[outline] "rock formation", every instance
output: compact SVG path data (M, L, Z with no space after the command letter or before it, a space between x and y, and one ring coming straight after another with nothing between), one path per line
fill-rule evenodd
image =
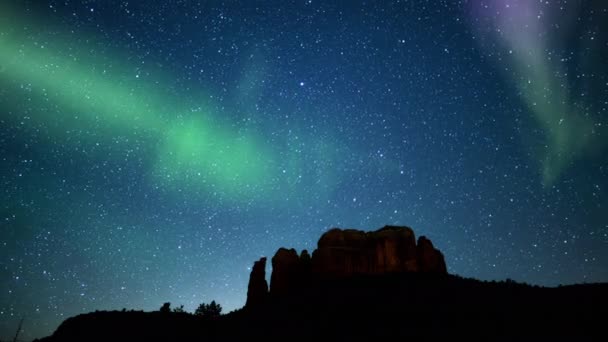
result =
M408 227L386 226L374 232L367 232L351 229L331 229L322 235L312 256L304 249L299 257L295 249L280 248L272 259L272 272L270 286L270 296L280 296L304 289L312 280L357 275L378 275L405 272L419 272L443 274L448 274L443 254L435 248L430 240L423 236L416 241L414 232ZM265 257L255 264L251 275L248 294L247 306L258 301L266 295L267 290L265 279L262 283L265 271L258 269L265 266ZM249 292L254 297L250 299Z
M268 285L265 277L266 257L262 257L261 259L255 262L252 269L248 286L247 298L246 307L253 307L257 306L265 301L268 295Z
M273 271L271 277L270 290L273 294L280 295L286 293L291 289L298 287L298 283L300 276L300 259L295 249L280 248L276 253L272 259L272 265Z
M414 233L410 228L387 226L375 232L366 232L349 229L345 230L333 229L323 234L318 243L318 248L312 253L313 273L321 275L334 276L344 276L356 274L381 274L397 272L417 271L416 248Z
M307 250L303 250L301 253L300 258L300 264L301 282L303 286L306 286L311 277L312 267L312 260L310 255Z
M433 272L438 273L447 274L447 269L443 255L439 250L435 249L431 241L424 236L421 236L418 240L416 251L416 257L418 265L418 271L423 272Z

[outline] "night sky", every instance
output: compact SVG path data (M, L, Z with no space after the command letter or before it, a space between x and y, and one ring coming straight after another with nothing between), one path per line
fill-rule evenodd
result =
M334 226L374 230L387 224L412 226L417 235L427 235L445 255L449 272L485 280L511 279L543 286L608 280L608 1L505 0L324 2L316 0L246 1L0 1L0 340L12 337L20 318L25 317L22 340L48 335L67 317L96 310L133 309L156 310L166 301L192 312L199 303L217 300L228 312L244 305L250 268L259 256L272 256L280 246L313 249L321 233Z

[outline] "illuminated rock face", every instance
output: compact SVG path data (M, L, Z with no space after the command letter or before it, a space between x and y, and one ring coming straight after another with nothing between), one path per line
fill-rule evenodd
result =
M413 272L418 271L418 265L416 257L416 244L414 233L410 228L387 226L374 232L366 232L349 229L345 230L333 229L323 234L318 243L318 248L314 251L312 259L313 267L313 273L323 276L345 276L359 274L368 275L401 272Z
M386 226L374 232L367 232L351 229L331 229L322 235L312 256L305 250L299 256L295 249L280 248L272 259L272 271L269 295L278 296L305 289L312 281L327 278L346 277L356 275L377 275L407 272L420 272L442 274L448 274L443 254L435 248L430 240L423 236L419 238L417 243L412 229L408 227ZM254 264L250 280L247 306L257 302L267 294L264 268L266 259L264 258Z

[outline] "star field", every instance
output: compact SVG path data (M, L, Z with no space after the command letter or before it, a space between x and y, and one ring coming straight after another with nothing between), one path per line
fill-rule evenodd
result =
M603 1L537 1L515 0L335 2L327 1L206 1L2 1L0 7L0 338L11 339L21 318L25 317L22 340L49 335L65 318L88 311L131 309L156 310L166 301L192 312L200 303L215 300L228 312L244 305L249 274L253 261L284 246L313 250L321 233L332 227L376 229L385 225L410 225L418 235L427 235L445 255L449 273L486 280L510 279L542 285L608 281L608 143L608 4Z

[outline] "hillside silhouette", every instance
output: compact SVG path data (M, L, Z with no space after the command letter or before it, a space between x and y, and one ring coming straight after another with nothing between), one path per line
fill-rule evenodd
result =
M608 284L587 284L549 288L517 283L513 281L491 282L468 279L449 274L442 253L424 236L416 241L411 228L388 226L374 232L333 229L322 235L312 256L305 250L299 256L295 250L280 248L272 259L273 270L269 287L265 277L266 257L256 261L250 276L247 303L243 308L225 315L214 314L196 315L164 309L156 312L122 311L88 313L67 319L53 334L41 341L201 341L228 340L369 340L413 337L427 339L478 339L501 340L564 337L605 340L606 336L604 325L608 312Z

